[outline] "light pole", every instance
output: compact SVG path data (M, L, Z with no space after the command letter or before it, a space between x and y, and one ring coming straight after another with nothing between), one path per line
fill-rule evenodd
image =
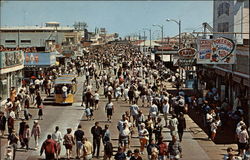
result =
M179 28L179 51L181 48L181 20L170 19L166 19L167 22L173 21L174 22L177 24L178 24ZM181 83L182 81L182 70L180 66L179 65L180 77Z
M152 48L151 43L152 40L151 35L152 37L151 33L151 29L145 28L144 29L144 30L148 30L150 35L149 38L150 36L150 54L151 52L151 46Z
M145 35L145 31L143 31L144 35L143 40L144 38L144 48L145 48L145 42L146 40ZM143 50L144 50L144 49L143 49Z
M163 25L155 24L153 24L153 26L157 26L160 27L162 36L162 39L161 39L163 45L163 42ZM162 44L162 61L163 63L163 46Z
M179 50L181 47L181 20L170 19L166 19L167 22L173 21L174 22L177 24L178 24L179 28Z

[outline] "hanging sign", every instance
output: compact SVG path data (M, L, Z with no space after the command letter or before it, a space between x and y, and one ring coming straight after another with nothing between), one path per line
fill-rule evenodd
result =
M200 64L235 64L236 60L235 49L235 45L234 41L227 38L221 37L214 39L202 39L198 40L198 46L197 63Z
M196 49L192 48L182 48L184 49L180 49L178 52L179 56L183 58L193 58L194 57L196 53Z

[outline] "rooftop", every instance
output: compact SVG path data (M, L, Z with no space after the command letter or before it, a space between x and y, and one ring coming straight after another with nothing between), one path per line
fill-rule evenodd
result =
M52 31L57 30L65 31L72 30L76 30L72 27L60 27L62 26L57 27L53 27L39 26L0 26L0 30L2 31L6 31L21 30L35 30L40 31L44 30L47 31L54 30Z

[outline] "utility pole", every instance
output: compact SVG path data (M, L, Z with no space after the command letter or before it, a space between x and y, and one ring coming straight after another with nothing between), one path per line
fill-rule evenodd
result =
M152 48L151 44L152 38L150 37L152 37L151 33L151 29L144 28L144 30L148 30L149 32L150 44L150 53L151 51L151 46Z
M146 39L145 34L145 30L144 32L144 47L143 51L145 48L145 43Z
M152 26L157 26L161 28L161 41L162 53L161 52L162 59L162 63L163 61L163 27L165 26L161 25L157 25L155 24Z

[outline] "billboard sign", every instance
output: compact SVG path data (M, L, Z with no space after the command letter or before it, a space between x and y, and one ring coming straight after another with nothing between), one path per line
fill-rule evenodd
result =
M26 67L31 66L35 67L38 66L42 67L51 66L55 65L56 61L55 52L38 52L36 53L25 53L25 59L24 64Z
M197 63L200 64L233 64L236 62L235 47L236 46L233 40L227 39L229 38L220 37L219 38L213 39L202 39L198 40L198 46Z
M0 68L2 69L14 67L18 66L22 66L24 63L23 51L3 51L1 52L0 53Z

